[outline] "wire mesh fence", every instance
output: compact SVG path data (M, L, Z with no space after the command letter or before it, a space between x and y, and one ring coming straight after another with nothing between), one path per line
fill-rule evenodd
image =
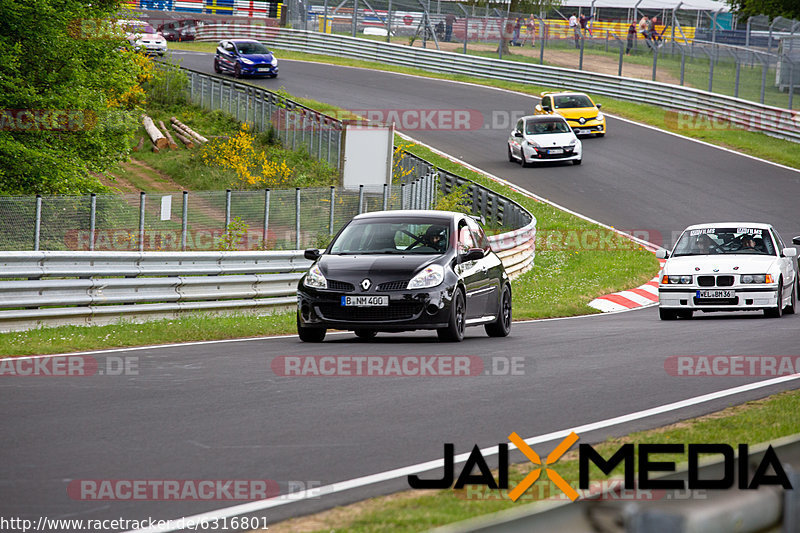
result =
M290 27L320 32L336 33L420 47L611 74L688 86L787 109L800 109L800 100L793 97L800 88L800 22L781 18L752 17L744 22L724 14L684 9L642 9L597 8L593 9L565 7L533 14L508 12L507 7L466 5L453 2L415 2L411 0L350 0L338 3L288 1ZM574 13L578 22L572 26L569 20Z

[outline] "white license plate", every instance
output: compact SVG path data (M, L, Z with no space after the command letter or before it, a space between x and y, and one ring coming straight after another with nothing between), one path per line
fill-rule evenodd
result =
M698 290L696 294L697 298L735 298L735 290Z
M261 67L257 69L260 72L268 72L270 69L267 67Z
M548 154L561 154L563 153L563 149L559 149L550 149L548 150Z
M384 295L378 296L377 294L373 296L341 296L341 306L362 307L383 307L389 305L389 297Z

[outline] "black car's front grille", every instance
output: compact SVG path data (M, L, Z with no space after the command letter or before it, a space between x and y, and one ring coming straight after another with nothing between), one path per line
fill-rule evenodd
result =
M718 276L698 276L698 285L705 287L715 286L726 287L733 286L734 281L734 277L730 275L722 275Z
M393 281L380 284L377 288L377 291L396 291L405 290L408 284L408 280L400 280L398 281Z
M328 289L347 292L351 292L355 290L355 286L351 283L335 280L328 280Z
M405 320L413 318L422 311L421 304L414 302L407 303L402 302L398 303L392 303L388 306L384 307L346 307L336 303L322 303L318 305L319 312L324 319L333 320L344 320L353 322L361 321Z

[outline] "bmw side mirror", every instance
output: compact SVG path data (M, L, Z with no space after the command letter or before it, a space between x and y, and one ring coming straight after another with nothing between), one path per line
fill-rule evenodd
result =
M312 261L316 261L321 255L321 253L319 249L306 249L304 252L304 258Z
M657 258L662 259L666 259L668 258L670 254L668 250L664 249L658 249L655 254Z
M794 248L784 248L782 251L782 255L785 257L796 257L797 255L797 250Z
M800 245L800 236L797 236L792 239L792 243L796 245Z
M483 259L485 255L483 249L479 248L471 248L466 252L460 254L460 262L466 262L473 261Z

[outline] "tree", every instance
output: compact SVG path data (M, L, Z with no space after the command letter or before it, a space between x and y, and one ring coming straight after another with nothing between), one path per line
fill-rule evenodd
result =
M761 15L766 15L771 18L779 16L791 19L800 19L800 3L796 0L728 0L728 3L735 12L741 17L745 17Z
M147 76L148 62L134 52L123 50L128 41L108 21L120 8L120 0L94 0L90 3L78 0L0 0L0 152L0 194L81 193L103 189L92 173L103 171L126 155L136 126L134 110L143 100L141 84Z

